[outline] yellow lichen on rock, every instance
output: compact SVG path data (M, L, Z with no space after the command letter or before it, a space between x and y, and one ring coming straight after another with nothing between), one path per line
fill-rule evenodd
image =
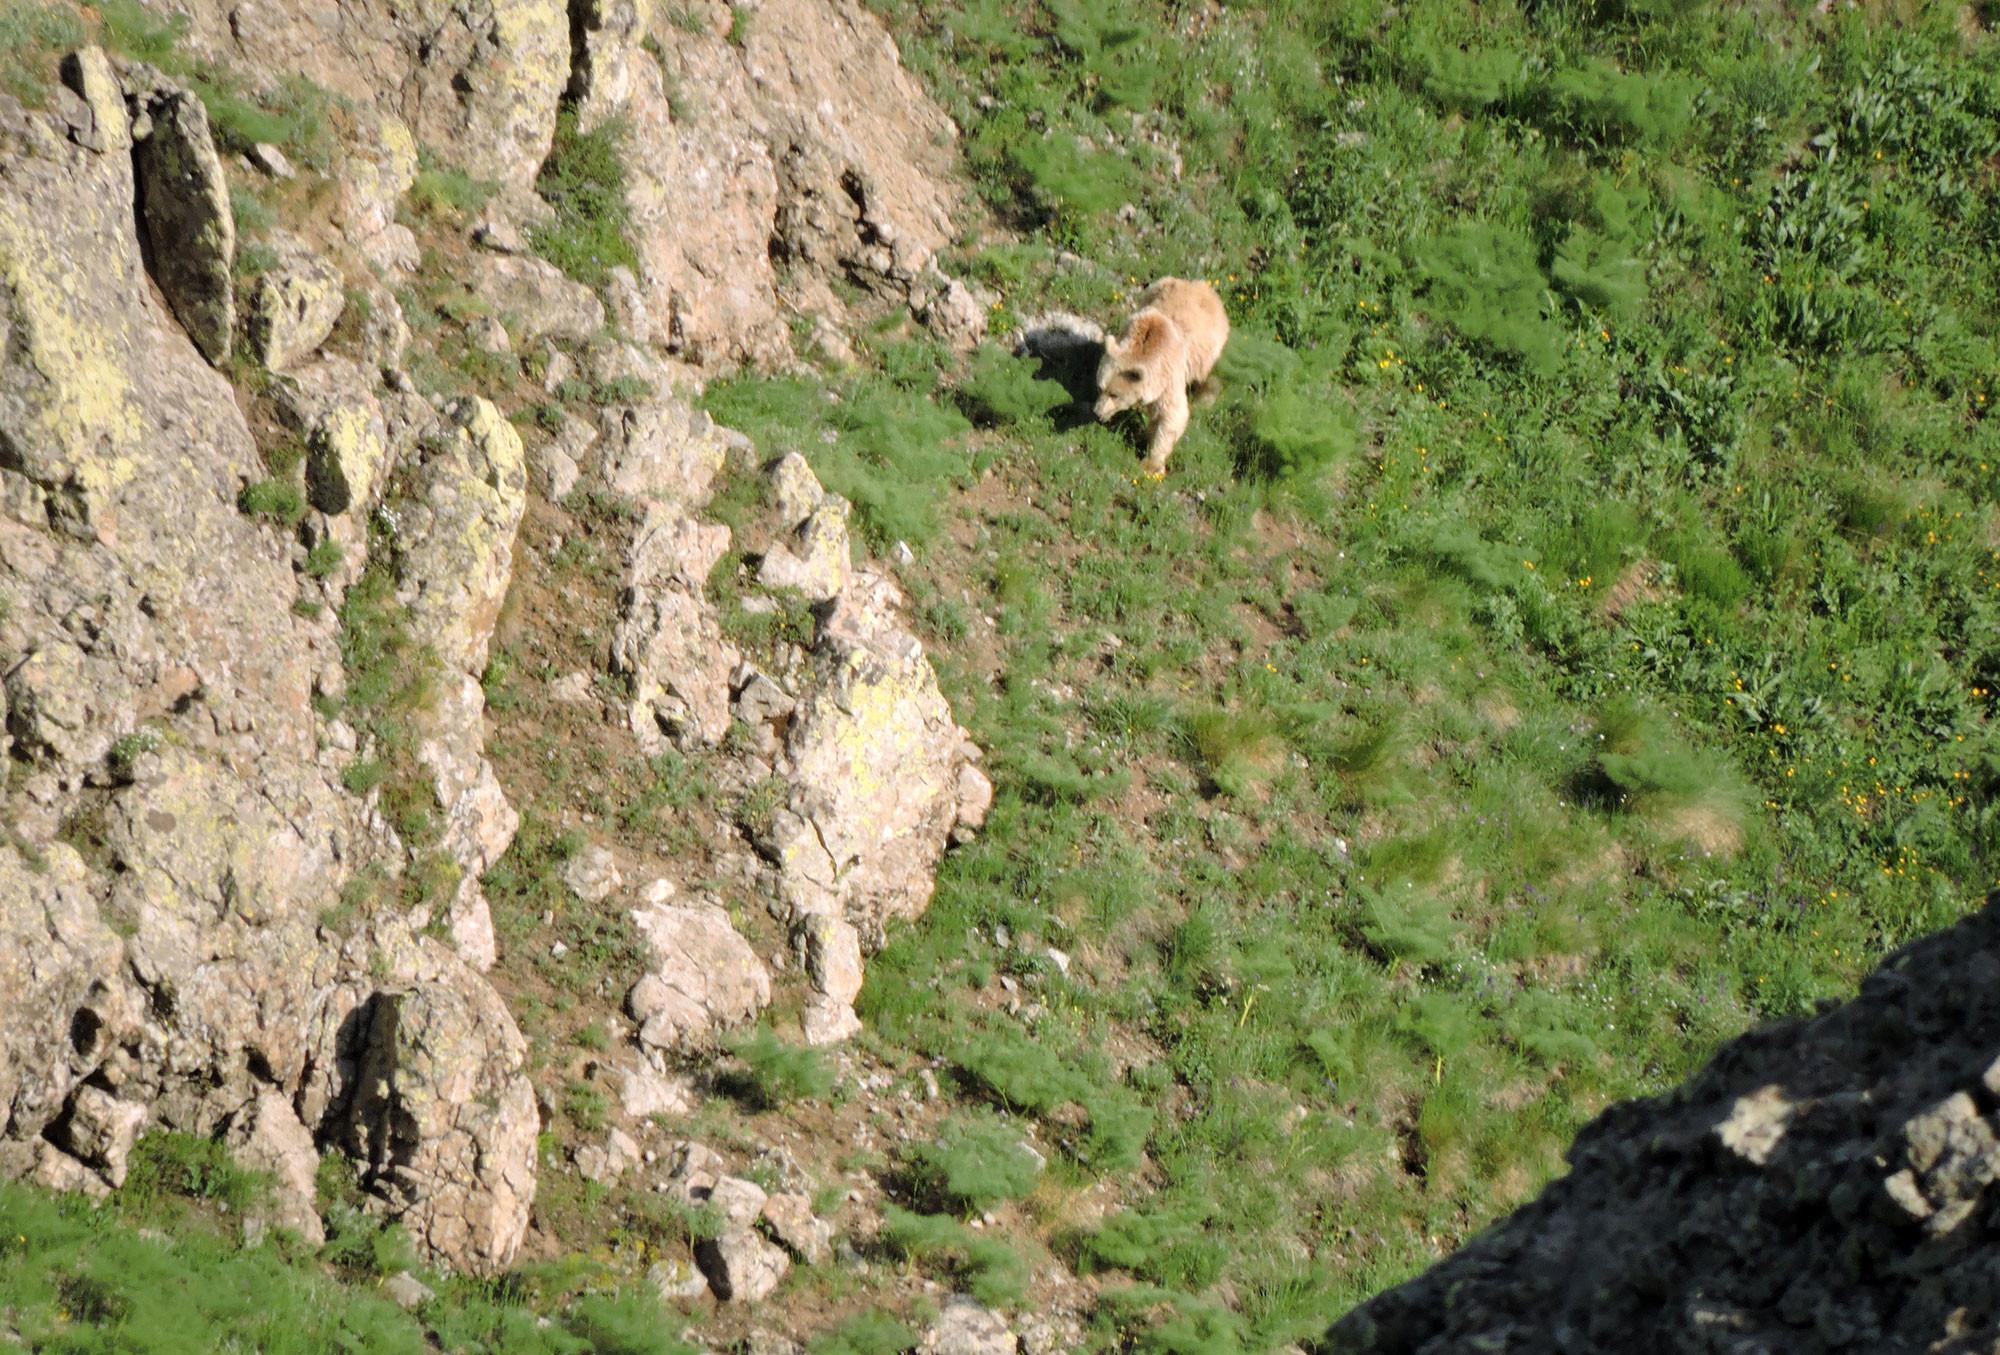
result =
M46 382L40 391L17 392L29 402L28 441L45 471L33 471L37 479L73 481L91 495L109 494L132 479L138 468L128 450L141 432L141 419L131 395L124 357L104 327L88 323L90 308L77 290L82 278L74 265L61 257L33 215L31 200L0 197L0 284L8 292L26 361Z

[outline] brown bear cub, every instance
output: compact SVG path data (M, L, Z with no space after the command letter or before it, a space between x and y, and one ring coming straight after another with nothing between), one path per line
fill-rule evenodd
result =
M1151 441L1143 469L1153 479L1163 478L1168 457L1187 426L1189 415L1187 388L1207 382L1228 338L1229 324L1220 298L1209 283L1168 277L1155 281L1140 295L1141 308L1132 318L1122 339L1107 339L1097 378L1098 396L1093 412L1102 422L1133 406L1146 405L1152 420Z

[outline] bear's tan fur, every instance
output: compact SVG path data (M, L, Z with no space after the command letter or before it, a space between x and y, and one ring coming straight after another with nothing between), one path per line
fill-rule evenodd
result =
M1227 340L1230 327L1220 298L1209 283L1168 277L1153 282L1140 296L1141 309L1133 316L1122 339L1108 339L1098 372L1095 416L1102 422L1131 407L1146 405L1152 420L1151 441L1143 469L1155 479L1163 477L1168 457L1185 430L1189 419L1188 386L1206 383Z

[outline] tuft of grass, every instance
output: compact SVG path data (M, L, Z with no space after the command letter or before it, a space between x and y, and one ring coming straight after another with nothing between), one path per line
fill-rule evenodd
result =
M578 281L593 287L600 286L613 266L638 266L638 256L628 234L630 220L622 158L623 125L613 119L588 132L582 130L574 109L560 112L553 147L536 181L537 190L555 211L554 220L532 232L531 240L537 252Z
M273 479L256 482L246 486L239 497L239 507L245 513L288 525L295 524L304 518L308 505L303 488L292 482Z
M909 1260L965 1289L982 1303L1003 1309L1024 1301L1031 1272L1019 1253L997 1236L974 1231L950 1216L910 1212L892 1204L885 1207L881 1239L892 1254Z
M0 89L32 107L42 107L57 82L57 66L62 55L83 45L87 39L85 29L75 12L67 4L42 3L26 0L0 13Z
M834 1090L835 1072L818 1050L780 1040L767 1026L760 1025L750 1032L729 1040L727 1050L743 1065L740 1071L725 1073L719 1081L725 1091L753 1110L771 1110L802 1100L823 1100Z
M983 1213L1002 1201L1020 1198L1033 1189L1042 1172L1042 1160L1027 1147L1018 1131L991 1113L948 1117L930 1142L911 1145L903 1155L912 1197L934 1212L948 1210L971 1214Z

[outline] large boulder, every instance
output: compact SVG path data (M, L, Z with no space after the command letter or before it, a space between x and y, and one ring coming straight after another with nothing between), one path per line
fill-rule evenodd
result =
M829 608L786 736L780 770L791 790L774 817L765 846L779 865L781 889L795 919L822 913L846 918L871 946L880 944L887 921L921 915L932 893L934 869L958 820L960 770L965 764L965 741L918 641L901 625L901 594L886 577L860 570Z
M433 1251L472 1273L493 1274L512 1260L525 1233L535 1187L535 1144L539 1126L532 1088L523 1073L527 1047L492 989L445 966L434 979L414 983L405 991L376 993L356 1016L361 1036L354 1098L343 1112L344 1144L366 1168L367 1179L385 1194L392 1213Z
M2000 1283L1991 1257L2000 1236L2000 1140L1992 1111L2000 1084L2000 893L1976 916L1889 956L1851 1001L1814 1018L1776 1022L1724 1047L1701 1073L1673 1093L1616 1105L1577 1136L1568 1173L1526 1206L1423 1275L1368 1302L1337 1323L1318 1348L1343 1355L1480 1351L1597 1352L1617 1350L1755 1355L1992 1350L2000 1339Z
M131 96L133 160L138 182L138 199L147 266L191 340L210 362L222 362L231 352L235 320L233 273L236 233L228 186L211 134L205 106L195 93L154 78Z
M274 230L268 243L274 258L252 285L245 305L247 334L254 357L271 372L286 369L318 348L332 332L345 306L344 282L339 271L297 237Z
M640 1025L639 1040L648 1049L670 1051L711 1038L718 1030L751 1021L772 997L768 970L718 905L682 906L659 904L635 911L632 916L651 956L650 968L629 993L628 1008Z

